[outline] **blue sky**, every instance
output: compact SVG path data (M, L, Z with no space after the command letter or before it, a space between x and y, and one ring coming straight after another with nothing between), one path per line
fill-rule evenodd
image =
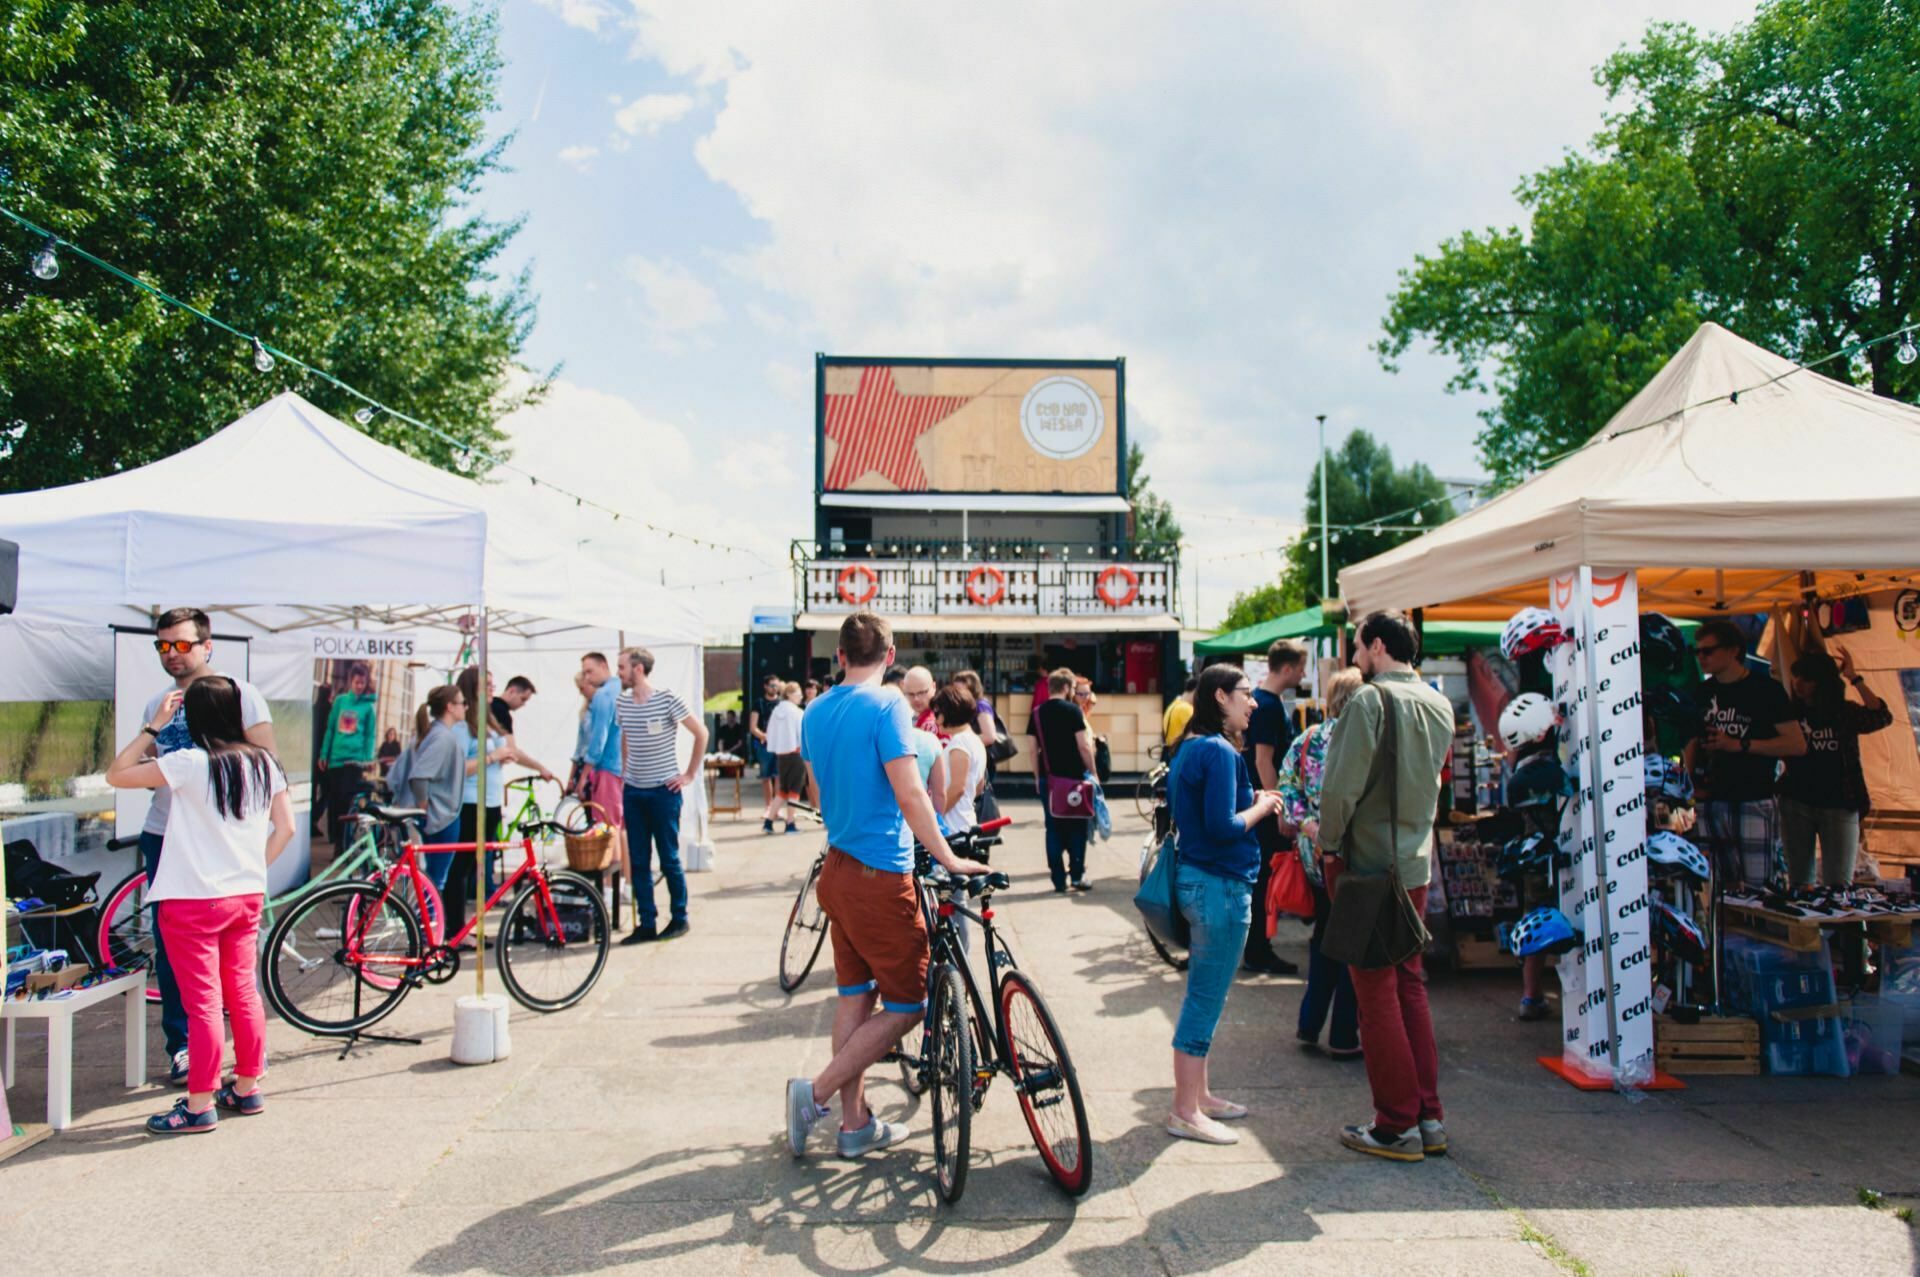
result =
M1129 357L1129 424L1194 546L1185 581L1189 620L1216 622L1232 592L1272 577L1313 462L1313 414L1328 413L1330 443L1359 426L1446 476L1472 476L1476 402L1442 393L1448 366L1420 355L1389 375L1370 351L1396 272L1461 228L1512 224L1516 181L1591 135L1605 105L1591 68L1656 17L1720 29L1749 15L1750 3L1386 3L1365 7L1278 3L830 4L507 0L499 12L505 68L497 127L517 136L481 207L528 220L508 264L530 263L542 305L527 356L535 367L564 366L550 401L507 423L523 465L659 523L751 548L759 559L645 537L632 545L674 585L688 586L714 637L740 632L750 604L786 599L786 541L810 530L812 353Z

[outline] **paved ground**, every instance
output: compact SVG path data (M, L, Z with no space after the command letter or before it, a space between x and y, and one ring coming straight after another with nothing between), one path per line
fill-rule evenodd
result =
M1301 1053L1291 1040L1299 983L1261 979L1236 987L1216 1046L1215 1085L1255 1108L1241 1145L1226 1150L1172 1142L1158 1127L1169 1100L1168 1041L1181 987L1141 940L1129 901L1138 834L1130 829L1094 854L1101 889L1081 899L1046 892L1035 807L1012 808L1026 823L995 861L1019 875L1000 912L1021 960L1047 992L1075 1053L1099 1147L1095 1189L1071 1203L1046 1180L1009 1093L996 1087L975 1127L975 1162L963 1204L942 1208L931 1190L928 1115L889 1081L875 1098L917 1128L905 1150L862 1164L789 1158L780 1128L783 1080L821 1065L832 992L821 972L791 1001L772 980L779 927L815 840L763 837L747 821L719 826L720 872L695 878L694 935L666 946L620 950L588 1004L551 1018L515 1011L511 1060L477 1069L445 1061L455 988L421 991L388 1023L426 1037L422 1047L372 1045L339 1062L334 1049L272 1023L271 1111L201 1139L150 1140L137 1125L173 1093L122 1089L115 1012L86 1019L78 1038L77 1128L0 1166L0 1240L10 1273L135 1272L563 1273L646 1268L649 1273L1148 1273L1439 1273L1754 1274L1827 1268L1871 1275L1915 1272L1917 1235L1891 1208L1920 1195L1920 1085L1908 1079L1699 1079L1690 1091L1640 1101L1575 1093L1534 1065L1555 1028L1511 1022L1512 977L1434 978L1453 1157L1410 1167L1367 1161L1336 1146L1333 1130L1368 1111L1361 1069ZM44 1105L41 1040L27 1029L11 1105L30 1118ZM1863 1208L1861 1187L1888 1194L1889 1209ZM1299 956L1297 933L1282 932L1281 952Z

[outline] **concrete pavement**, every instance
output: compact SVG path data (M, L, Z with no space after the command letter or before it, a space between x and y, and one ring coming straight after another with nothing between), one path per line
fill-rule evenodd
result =
M446 1062L453 998L472 982L416 992L381 1029L422 1036L422 1046L367 1044L349 1055L273 1021L267 1115L226 1121L208 1138L149 1139L138 1124L178 1092L122 1089L114 1015L83 1016L76 1047L76 1128L0 1165L0 1238L8 1272L560 1273L635 1270L657 1273L1249 1273L1311 1267L1316 1273L1757 1274L1830 1266L1873 1275L1915 1272L1915 1231L1889 1210L1861 1206L1862 1186L1901 1202L1920 1198L1920 1087L1911 1079L1696 1079L1689 1090L1636 1101L1574 1092L1532 1063L1555 1043L1556 1027L1511 1021L1518 976L1435 977L1432 984L1454 1156L1411 1167L1370 1161L1337 1146L1336 1128L1369 1113L1363 1069L1299 1051L1292 1038L1298 981L1249 979L1236 986L1215 1046L1215 1088L1253 1107L1240 1146L1217 1149L1172 1141L1159 1128L1170 1097L1169 1039L1182 985L1143 942L1130 901L1140 828L1132 819L1093 856L1098 891L1069 899L1047 891L1036 805L1007 803L1021 824L994 861L1017 879L998 910L1019 960L1044 990L1074 1053L1097 1141L1094 1189L1070 1202L1047 1179L1003 1079L974 1123L974 1161L963 1203L945 1208L932 1191L929 1114L887 1075L872 1089L879 1108L915 1128L906 1148L860 1163L788 1156L781 1124L783 1081L823 1065L833 996L828 957L796 996L781 996L773 976L780 926L818 838L761 836L757 820L718 823L719 871L693 877L693 934L680 942L617 950L586 1004L551 1017L513 1010L514 1055L493 1067L461 1068ZM19 1077L8 1096L16 1118L35 1119L44 1101L42 1039L23 1028ZM1304 930L1285 929L1279 951L1301 959Z

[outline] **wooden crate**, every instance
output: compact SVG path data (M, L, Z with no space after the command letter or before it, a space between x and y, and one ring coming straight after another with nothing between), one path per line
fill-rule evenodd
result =
M1756 1075L1761 1073L1759 1024L1751 1018L1703 1017L1696 1024L1683 1024L1663 1014L1655 1018L1656 1065L1660 1069L1673 1075L1704 1074Z
M1514 956L1499 949L1495 942L1466 935L1456 935L1453 940L1455 970L1503 969L1512 970L1517 968L1518 961Z

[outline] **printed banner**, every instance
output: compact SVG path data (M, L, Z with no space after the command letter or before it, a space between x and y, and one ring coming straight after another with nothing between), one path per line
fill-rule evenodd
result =
M1563 1002L1563 1058L1569 1065L1628 1084L1646 1081L1653 1073L1653 1016L1651 992L1651 933L1645 849L1643 697L1639 669L1637 583L1633 572L1599 573L1586 567L1551 580L1549 607L1574 639L1554 649L1550 659L1556 701L1562 713L1561 756L1576 784L1562 815L1559 842L1563 863L1559 885L1562 908L1585 942L1559 960Z
M315 660L355 660L370 661L389 660L412 661L421 649L416 635L405 632L368 632L352 630L330 631L311 631L312 653Z
M350 842L355 831L348 820L357 804L370 798L384 801L384 776L405 747L413 743L413 708L419 703L413 693L412 636L331 631L314 637L312 716L313 741L311 827L314 871L321 869ZM344 651L350 654L319 656L324 641L329 652ZM388 653L380 659L369 658L374 652ZM366 640L357 645L343 640Z

